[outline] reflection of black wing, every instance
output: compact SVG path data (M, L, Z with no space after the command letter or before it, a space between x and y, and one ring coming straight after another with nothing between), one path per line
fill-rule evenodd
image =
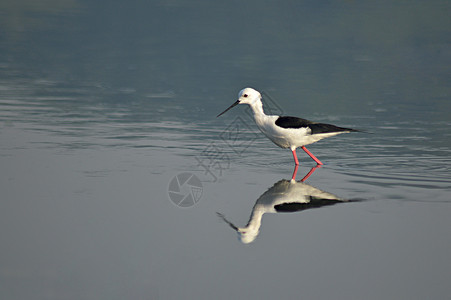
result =
M332 199L326 199L316 198L312 196L310 196L310 202L306 203L301 203L297 202L291 203L282 203L284 204L275 205L274 208L278 213L289 212L296 212L309 209L323 207L321 206L333 205L337 203L349 202L347 201Z
M340 127L334 125L321 123L316 123L305 119L294 117L284 116L280 116L275 122L276 125L283 128L307 128L311 129L311 134L330 133L334 132L351 131L358 131L353 129Z

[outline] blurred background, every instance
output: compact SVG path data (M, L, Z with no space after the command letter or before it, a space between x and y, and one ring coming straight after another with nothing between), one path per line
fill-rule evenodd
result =
M181 101L184 108L210 109L226 99L232 101L241 87L252 86L258 89L277 89L277 97L288 112L294 109L307 113L322 110L345 113L356 112L369 103L398 106L403 110L439 111L444 114L449 112L447 97L449 90L450 37L449 5L447 1L412 1L396 3L386 1L375 4L368 1L330 1L322 4L315 1L253 2L236 2L198 1L191 3L180 1L135 1L131 3L111 0L107 5L102 1L48 0L39 2L22 0L1 3L1 30L2 80L37 80L95 89L103 102L114 104L141 100L145 96L171 92L190 100ZM161 100L147 101L161 105ZM105 96L102 90L107 90L111 93ZM448 116L440 114L434 118Z

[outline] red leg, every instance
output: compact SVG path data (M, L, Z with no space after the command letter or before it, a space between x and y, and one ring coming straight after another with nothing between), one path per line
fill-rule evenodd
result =
M298 169L299 166L297 165L295 165L295 168L292 175L292 180L295 180Z
M298 159L294 148L292 151L292 152L296 167L298 165L299 165Z
M317 158L308 150L305 147L305 146L300 147L319 165L323 165L323 163Z
M303 182L309 178L314 172L316 169L321 167L321 165L318 165L314 167L309 171L309 173L305 175L303 179L300 181Z

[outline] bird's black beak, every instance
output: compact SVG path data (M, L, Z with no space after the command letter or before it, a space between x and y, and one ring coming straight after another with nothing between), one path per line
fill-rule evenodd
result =
M218 212L215 213L226 223L233 229L238 232L239 230L239 228L232 223L226 219L224 215Z
M239 100L238 100L234 103L224 111L218 115L216 116L218 117L220 116L235 106L239 104Z

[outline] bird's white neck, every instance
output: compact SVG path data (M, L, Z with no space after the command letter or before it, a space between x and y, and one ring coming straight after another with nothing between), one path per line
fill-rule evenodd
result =
M242 242L247 244L255 240L256 237L258 236L262 218L263 214L265 213L264 210L259 209L255 209L255 206L249 221L246 227L239 228L238 232L240 233L241 239Z
M264 209L258 208L257 209L254 207L250 218L246 226L246 228L251 229L255 231L258 231L261 225L261 223L262 217L265 212Z
M249 104L253 112L255 118L257 119L257 118L265 116L265 114L263 110L263 105L261 100L260 99L250 104Z

